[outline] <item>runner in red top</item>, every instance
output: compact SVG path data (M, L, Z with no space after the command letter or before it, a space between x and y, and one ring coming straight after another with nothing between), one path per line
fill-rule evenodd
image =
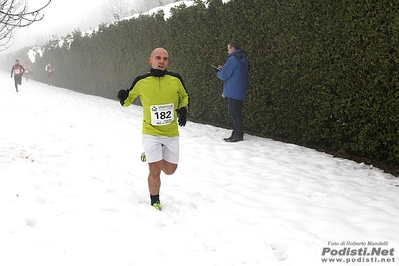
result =
M14 66L12 66L11 73L11 79L14 75L15 88L18 93L18 84L21 85L22 81L22 77L25 71L24 67L23 66L19 64L19 60L16 60Z

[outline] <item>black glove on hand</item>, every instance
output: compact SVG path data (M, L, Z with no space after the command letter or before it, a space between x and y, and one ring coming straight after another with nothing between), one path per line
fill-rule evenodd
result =
M127 99L129 94L127 90L121 90L119 91L117 96L120 101L120 102L123 106L124 101Z
M176 109L176 110L179 116L178 123L180 126L184 126L186 125L187 115L187 109L184 107L180 107L182 108Z

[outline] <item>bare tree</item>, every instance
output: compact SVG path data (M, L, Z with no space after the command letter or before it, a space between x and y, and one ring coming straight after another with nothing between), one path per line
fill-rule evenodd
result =
M107 5L103 6L103 13L104 21L110 23L114 22L129 16L140 13L145 12L153 8L178 1L179 0L110 0Z
M123 18L131 15L134 13L134 9L130 0L113 0L108 2L107 6L104 7L103 12L105 21L110 23L116 21L117 21Z
M0 51L3 51L10 47L13 43L12 42L15 30L19 28L23 28L28 26L37 21L42 20L44 15L40 15L40 11L50 4L51 0L49 0L47 4L42 7L38 9L33 11L29 11L25 0L0 0Z
M37 34L35 38L35 45L38 46L44 46L48 43L49 43L52 38L58 38L55 36L53 36L48 33L40 33L42 34Z

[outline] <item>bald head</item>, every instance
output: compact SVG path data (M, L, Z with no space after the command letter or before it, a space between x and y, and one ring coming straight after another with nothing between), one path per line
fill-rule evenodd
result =
M148 61L153 69L165 70L167 68L169 60L168 56L168 52L163 48L160 47L155 49L151 52L151 55L148 60Z

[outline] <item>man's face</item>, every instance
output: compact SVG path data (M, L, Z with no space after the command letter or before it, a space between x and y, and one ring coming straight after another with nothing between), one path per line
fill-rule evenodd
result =
M19 60L15 61L15 65L19 65L19 61L17 61Z
M229 47L231 46L227 45L228 54L231 54L234 50L235 52L235 48L233 47Z
M157 48L152 52L151 56L148 60L148 61L153 69L164 70L167 68L169 60L167 51L166 50L161 48Z

